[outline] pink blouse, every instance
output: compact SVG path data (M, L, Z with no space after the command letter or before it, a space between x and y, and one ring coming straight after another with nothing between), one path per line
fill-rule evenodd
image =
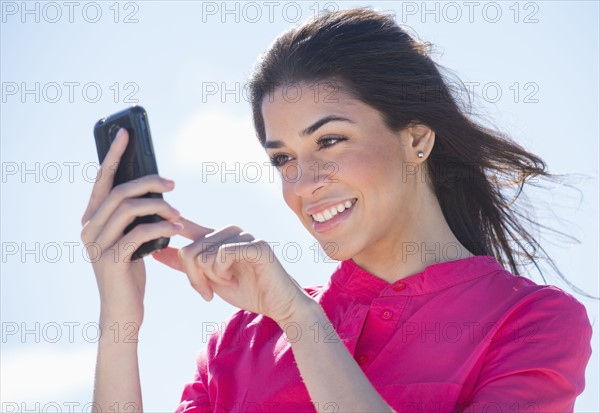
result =
M585 369L591 354L592 329L584 306L571 295L554 286L538 285L527 278L515 276L505 269L491 256L477 256L427 266L423 271L390 284L360 268L351 260L341 261L326 286L305 287L306 292L319 303L347 348L375 388L396 412L507 412L512 413L573 412L575 399L585 388ZM295 362L290 341L299 334L315 335L320 330L298 331L291 327L284 332L270 317L240 310L231 315L222 329L213 333L197 357L197 369L193 381L185 385L177 412L316 412ZM337 412L335 403L318 407L320 411ZM328 338L314 337L326 343Z

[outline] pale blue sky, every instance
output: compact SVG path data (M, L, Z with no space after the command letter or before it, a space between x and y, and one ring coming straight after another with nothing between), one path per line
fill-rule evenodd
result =
M2 247L1 308L2 329L1 384L2 406L39 406L84 404L91 400L96 345L94 339L99 307L97 290L91 266L84 258L78 232L98 164L91 130L98 117L120 110L137 100L148 111L160 173L176 181L176 190L165 199L195 221L216 228L233 223L270 243L288 271L304 286L326 283L337 263L325 258L281 198L278 178L270 179L267 159L256 140L250 120L250 108L240 92L221 96L222 89L241 89L257 56L287 27L306 18L328 2L278 3L269 11L268 2L226 3L231 13L223 13L223 2L81 2L71 11L62 3L27 3L32 12L23 14L22 2L3 2L0 34L2 98L0 126L2 173L1 227ZM466 2L378 2L328 3L339 8L370 5L382 10L395 10L399 21L436 46L436 60L474 87L479 109L526 148L541 156L554 173L580 173L588 177L577 185L581 193L563 188L529 195L543 223L571 233L582 242L569 246L553 238L541 241L566 276L579 287L598 296L598 147L599 135L598 2L551 2L475 2L471 20ZM140 367L145 408L149 411L172 411L178 403L183 384L193 377L195 354L206 344L206 334L236 310L218 297L206 304L191 288L185 277L147 259L148 277L145 319L140 342ZM598 303L574 294L586 306L594 328L593 353L586 375L587 388L576 403L576 411L600 411L593 388L599 386ZM549 283L571 291L556 278L546 277ZM255 164L261 166L262 179L255 183ZM224 169L234 170L236 164L240 171L219 176ZM172 239L172 245L186 245L182 239ZM302 255L294 260L298 245Z

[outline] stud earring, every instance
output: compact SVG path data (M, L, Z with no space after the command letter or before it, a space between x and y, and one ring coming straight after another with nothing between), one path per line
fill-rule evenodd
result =
M418 153L418 157L421 158L425 157L424 156L424 152L420 151Z

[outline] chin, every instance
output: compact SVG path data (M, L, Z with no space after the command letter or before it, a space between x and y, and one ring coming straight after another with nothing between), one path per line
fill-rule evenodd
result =
M338 261L344 261L350 259L357 253L347 246L340 246L337 242L331 241L318 241L323 251L330 259Z

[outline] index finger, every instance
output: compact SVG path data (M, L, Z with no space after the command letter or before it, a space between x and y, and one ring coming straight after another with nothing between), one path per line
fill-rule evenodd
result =
M183 236L191 240L196 240L209 234L215 231L214 229L206 227L201 226L197 224L192 221L187 219L182 216L181 215L177 221L182 223L184 228L180 231L178 233Z
M113 141L105 158L100 166L86 210L82 218L82 225L84 225L110 192L113 186L115 175L122 156L128 144L128 131L122 127L118 132Z

